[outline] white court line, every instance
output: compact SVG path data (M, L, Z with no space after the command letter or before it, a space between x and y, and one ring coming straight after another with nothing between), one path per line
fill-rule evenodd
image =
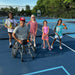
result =
M69 36L71 35L65 34L68 36L74 39L75 39L75 37Z
M73 52L75 52L75 50L66 45L67 44L62 43L61 44L69 49ZM50 36L53 40L55 38L51 36ZM39 29L37 29L40 31L43 31ZM59 40L55 40L58 42L59 42Z

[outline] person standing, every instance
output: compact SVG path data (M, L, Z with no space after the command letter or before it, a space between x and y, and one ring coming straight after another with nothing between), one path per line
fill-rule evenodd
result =
M51 45L51 49L53 49L54 42L55 42L58 37L60 42L59 43L59 49L62 50L62 46L61 45L63 36L62 31L63 29L67 29L67 26L63 23L62 25L62 19L59 19L56 26L55 27L54 31L55 33L55 37Z
M36 37L38 26L37 21L36 23L35 16L33 15L31 15L31 21L29 21L26 25L28 26L30 23L30 33L31 41L34 41L34 47L36 47Z
M49 42L49 36L48 38L49 30L49 26L48 28L47 23L46 19L43 23L42 32L42 34L43 46L44 44L43 49L45 49L45 40L47 43L50 51L51 49Z
M18 25L16 21L13 16L13 13L9 12L8 16L8 20L7 18L5 22L5 27L7 28L9 37L9 48L13 47L12 46L12 33L15 27Z

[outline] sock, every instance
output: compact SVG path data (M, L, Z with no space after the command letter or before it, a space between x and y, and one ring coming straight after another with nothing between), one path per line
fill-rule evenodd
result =
M9 45L11 45L11 42L9 42Z

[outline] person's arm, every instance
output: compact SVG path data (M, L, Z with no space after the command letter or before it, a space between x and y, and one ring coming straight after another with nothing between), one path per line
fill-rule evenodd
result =
M66 25L64 28L65 29L67 29Z
M8 22L7 18L5 22L5 27L7 28L11 28L7 26Z
M42 26L42 34L44 34L44 31Z
M12 34L12 35L15 40L18 41L18 40L15 33Z
M64 29L67 29L67 27L63 22Z
M15 33L12 34L12 35L15 40L21 44L22 44L22 41L17 38Z
M27 38L27 40L29 40L30 34L30 33L29 31Z
M30 30L28 26L27 27L27 31L28 37L27 35L27 40L29 40L30 34Z
M14 21L16 25L17 27L18 25L18 24L16 20L14 18Z
M21 44L22 44L22 41L17 38L16 35L18 31L18 27L16 27L13 32L12 35L15 40Z
M37 34L38 25L37 23L36 26L36 32Z
M55 32L56 36L57 35L59 34Z
M30 20L26 25L27 26L30 24Z
M13 27L8 27L8 19L6 19L5 23L5 27L8 28L13 29Z
M49 32L49 26L48 29L47 36Z
M17 21L14 19L14 21L16 25L15 27L19 26L18 25Z
M64 29L67 29L67 26L65 25Z
M6 23L5 26L7 28L11 28L7 26L8 25Z
M16 26L18 26L18 23L16 23Z

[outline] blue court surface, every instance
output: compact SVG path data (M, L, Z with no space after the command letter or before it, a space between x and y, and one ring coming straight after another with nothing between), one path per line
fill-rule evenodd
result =
M54 45L54 49L50 51L49 52L48 48L44 49L42 49L41 44L42 46L42 41L41 37L36 37L36 45L37 43L35 58L33 61L30 55L23 54L24 62L21 62L20 57L20 55L16 55L18 56L15 58L12 57L11 52L12 49L9 48L9 43L8 39L4 40L0 40L0 75L75 75L75 38L70 37L70 35L68 36L69 35L64 35L62 40L62 44L63 50L60 50L59 47L59 42L58 38ZM50 44L51 44L54 38L54 36L49 36L49 40ZM41 35L42 31L41 33L41 26L39 25L38 33ZM50 32L53 32L51 29ZM14 38L13 41L14 43Z

